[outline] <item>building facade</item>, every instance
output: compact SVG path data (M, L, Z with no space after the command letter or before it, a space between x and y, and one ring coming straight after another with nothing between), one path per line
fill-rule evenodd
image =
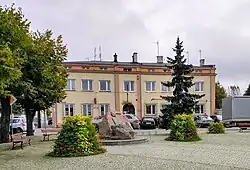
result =
M173 89L164 86L160 83L171 80L171 71L167 68L162 56L157 56L157 62L153 63L141 63L137 62L137 53L134 53L131 62L118 62L116 53L114 56L114 61L86 61L64 62L65 67L69 73L66 90L67 92L67 96L62 103L58 103L53 110L53 122L57 125L62 123L62 119L65 117L77 115L86 115L95 117L103 115L107 112L127 112L132 113L141 118L145 116L160 116L162 107L166 107L166 101L162 100L160 96L165 96L172 95ZM213 114L215 110L215 85L216 69L214 65L205 65L204 60L200 59L201 66L194 66L193 76L195 85L190 90L191 93L206 94L199 102L195 110L195 114L203 114L205 113L209 115Z

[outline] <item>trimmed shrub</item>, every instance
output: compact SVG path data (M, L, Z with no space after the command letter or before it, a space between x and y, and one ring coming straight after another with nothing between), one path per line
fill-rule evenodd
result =
M170 128L171 129L170 136L165 140L174 141L179 141L186 142L193 141L197 141L201 140L197 133L197 129L194 121L192 115L182 114L180 115L176 115L173 120Z
M65 118L62 127L62 129L58 137L55 141L53 148L53 151L48 154L48 156L59 157L67 157L86 156L99 154L105 152L106 150L102 148L100 143L99 141L99 137L92 122L92 119L86 116L73 116L75 117L71 117Z
M224 134L225 132L225 131L223 123L213 123L209 126L208 130L208 133L211 134Z

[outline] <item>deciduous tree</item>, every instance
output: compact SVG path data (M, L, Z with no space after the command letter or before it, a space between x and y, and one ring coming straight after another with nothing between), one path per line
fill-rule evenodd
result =
M33 129L32 124L36 111L47 109L52 106L66 97L64 89L66 85L67 79L67 73L62 63L67 57L67 50L66 46L62 43L62 36L60 36L55 39L52 38L52 31L46 31L42 33L38 31L32 34L33 42L33 48L29 51L27 60L22 70L23 74L19 83L15 91L18 93L18 99L22 106L25 110L27 121L27 136L33 135Z
M29 27L30 23L25 19L22 13L21 9L15 9L14 4L9 7L5 6L5 7L0 6L0 99L2 108L1 119L1 123L0 130L1 128L0 137L0 142L8 142L9 133L10 115L10 95L13 93L12 88L21 75L21 71L20 71L22 63L26 55L25 50L30 44Z
M222 99L226 97L227 96L225 88L219 83L221 82L216 82L215 97L215 105L217 109L221 109L222 107Z

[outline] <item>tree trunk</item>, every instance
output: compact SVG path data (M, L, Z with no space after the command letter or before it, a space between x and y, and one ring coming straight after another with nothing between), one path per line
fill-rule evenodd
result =
M25 135L29 136L33 136L34 135L33 130L33 121L34 113L30 111L32 110L29 108L25 108L27 125L27 134Z
M41 128L41 114L39 109L37 116L38 116L38 128Z
M10 122L11 109L10 106L10 101L9 97L5 97L7 98L1 98L0 101L1 99L1 104L2 110L0 124L1 122L0 127L0 143L7 143L9 142L9 138Z

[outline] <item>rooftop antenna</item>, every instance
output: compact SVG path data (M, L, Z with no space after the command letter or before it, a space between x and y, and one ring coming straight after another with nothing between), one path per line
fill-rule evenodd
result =
M200 60L202 57L202 53L201 55L202 52L200 48L199 50L200 56Z
M161 56L160 55L159 42L160 41L154 42L152 43L155 43L157 46L157 56Z
M101 46L99 46L99 58L101 62L102 58L101 47Z
M97 50L95 46L94 51L94 62L96 60L97 54Z

